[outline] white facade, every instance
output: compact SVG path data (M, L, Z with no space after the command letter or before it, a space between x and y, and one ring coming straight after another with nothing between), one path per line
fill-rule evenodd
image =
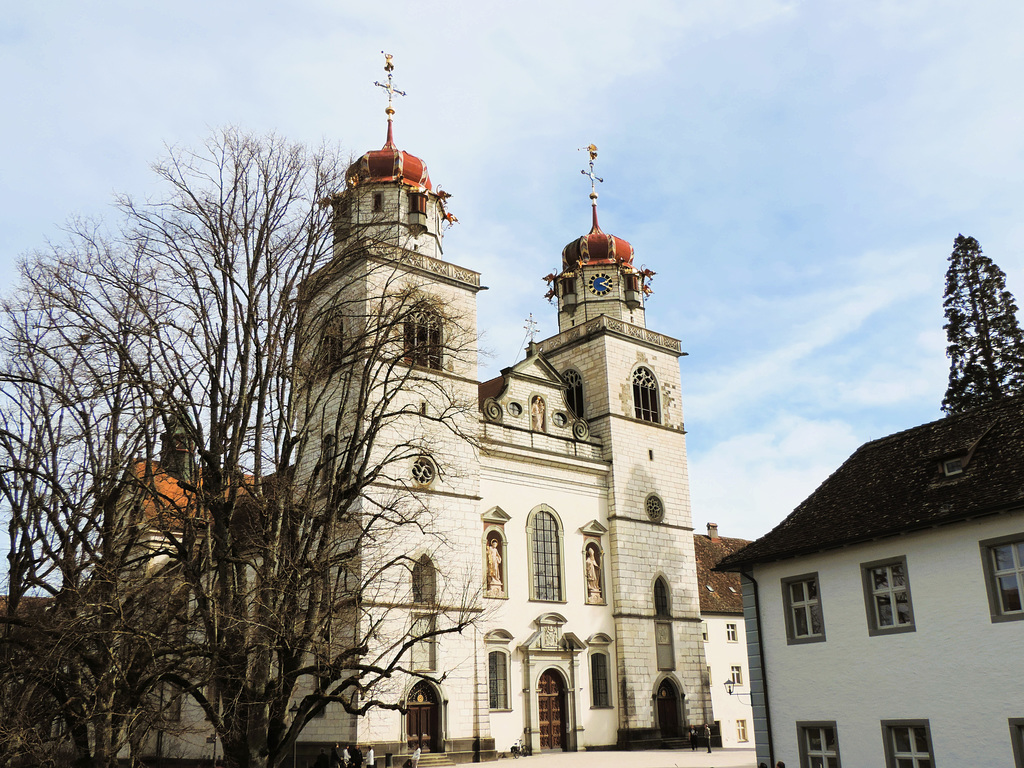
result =
M983 559L986 550L979 542L1010 535L1024 540L1024 514L1020 511L756 567L775 759L801 766L799 738L802 723L834 723L842 766L885 766L884 722L910 721L928 725L935 766L1015 766L1012 739L1015 718L1024 718L1021 678L1024 622L994 622L991 617ZM913 613L913 631L871 635L862 572L864 563L896 562L905 559ZM825 641L788 644L782 580L806 574L818 574Z
M742 614L712 614L704 612L702 616L706 628L707 640L703 643L708 669L714 714L719 724L723 747L751 747L754 741L745 627ZM725 681L738 678L733 694L729 694L725 685Z

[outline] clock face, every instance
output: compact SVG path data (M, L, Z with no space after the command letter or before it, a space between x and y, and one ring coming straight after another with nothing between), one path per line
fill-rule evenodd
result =
M596 295L602 296L608 293L612 287L612 278L608 275L603 273L592 276L589 281L589 289Z

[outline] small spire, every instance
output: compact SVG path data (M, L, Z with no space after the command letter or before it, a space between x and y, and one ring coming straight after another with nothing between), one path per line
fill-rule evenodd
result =
M406 92L394 88L393 83L392 74L394 69L393 56L383 51L380 52L385 56L385 64L384 68L387 74L387 83L382 83L376 80L374 85L383 89L388 93L388 104L385 110L388 122L386 147L394 147L392 122L395 111L393 107L393 96L397 94L405 97Z
M592 202L592 228L591 233L597 233L601 232L598 222L597 211L597 204L598 194L596 190L596 182L604 182L603 178L596 176L594 172L594 162L597 157L598 151L596 145L590 144L585 148L581 148L577 151L587 151L590 157L589 166L589 172L586 170L581 170L581 174L587 176L591 181L591 189L590 198Z

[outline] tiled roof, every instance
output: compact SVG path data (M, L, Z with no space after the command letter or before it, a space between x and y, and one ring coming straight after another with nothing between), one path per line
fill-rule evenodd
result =
M1024 396L1017 396L864 444L777 527L741 551L725 559L718 567L734 569L754 563L771 561L981 516L1024 505ZM969 459L962 473L947 477L942 470L942 460L956 458Z
M697 570L697 578L701 613L742 613L742 599L739 573L720 572L712 570L721 559L741 549L750 542L744 539L719 537L714 539L702 534L694 534L694 542Z

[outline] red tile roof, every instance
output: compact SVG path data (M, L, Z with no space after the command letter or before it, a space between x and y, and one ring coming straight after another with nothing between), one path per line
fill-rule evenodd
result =
M713 539L706 535L694 534L694 541L697 569L697 578L701 613L721 613L742 614L742 599L739 574L714 571L714 567L721 559L738 551L751 542L743 539L720 537Z

